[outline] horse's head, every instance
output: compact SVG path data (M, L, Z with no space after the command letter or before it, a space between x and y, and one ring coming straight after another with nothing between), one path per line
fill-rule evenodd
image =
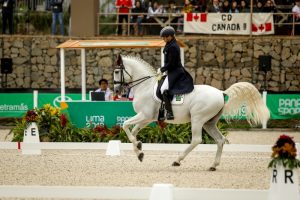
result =
M123 63L122 56L120 55L119 54L116 62L116 66L114 70L114 75L113 73L115 87L126 86L131 80L132 82L132 75L130 73L131 70L126 68L124 64Z

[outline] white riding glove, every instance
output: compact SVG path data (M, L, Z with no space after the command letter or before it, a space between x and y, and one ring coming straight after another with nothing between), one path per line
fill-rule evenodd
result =
M157 75L162 75L161 68L158 68L157 71Z

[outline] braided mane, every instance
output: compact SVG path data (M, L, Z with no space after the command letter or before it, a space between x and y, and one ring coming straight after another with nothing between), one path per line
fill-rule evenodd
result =
M151 73L156 74L156 70L147 62L141 58L139 57L128 55L120 55L124 58L126 58L134 60L141 63L148 68L146 69L149 70Z

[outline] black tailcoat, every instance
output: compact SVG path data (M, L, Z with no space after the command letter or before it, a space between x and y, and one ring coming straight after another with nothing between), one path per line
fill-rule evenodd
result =
M163 51L164 55L164 65L161 69L161 73L167 71L168 78L169 84L169 91L170 95L179 94L183 94L190 93L194 88L193 80L191 76L184 68L181 63L180 52L180 48L175 39L171 40L173 41L168 42L165 46Z

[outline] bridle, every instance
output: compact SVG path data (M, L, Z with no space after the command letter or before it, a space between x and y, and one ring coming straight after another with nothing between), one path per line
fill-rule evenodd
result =
M126 74L132 79L132 77L126 69L124 65L120 55L119 56L117 63L117 67L115 67L115 69L119 69L121 74L120 75L120 81L114 81L114 84L120 84L120 87L123 88L128 88L129 90L134 87L151 78L156 76L147 76L140 78L136 80L132 80L133 81L127 82L125 81L125 77L124 75Z

